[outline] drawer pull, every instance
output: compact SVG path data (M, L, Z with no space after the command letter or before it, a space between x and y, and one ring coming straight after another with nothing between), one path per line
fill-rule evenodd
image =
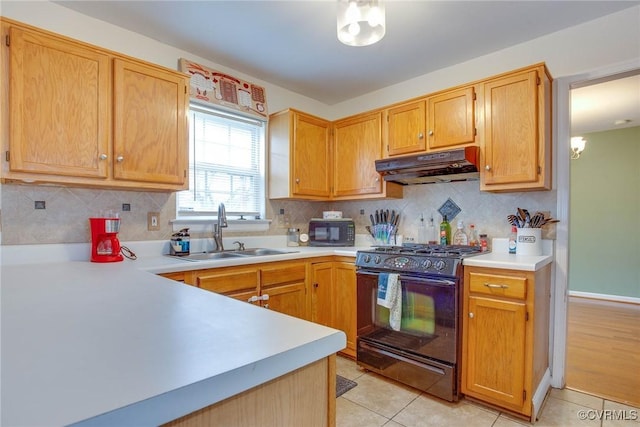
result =
M509 286L502 284L496 284L488 283L484 283L484 287L485 286L489 288L500 289L505 289L509 288Z

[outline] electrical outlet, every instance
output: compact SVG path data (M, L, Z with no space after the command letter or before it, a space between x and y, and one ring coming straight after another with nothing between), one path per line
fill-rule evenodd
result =
M415 238L413 237L408 236L403 238L404 242L409 243L415 243Z
M160 213L158 212L148 212L148 216L147 220L148 224L148 231L156 231L160 230L160 223L159 225Z
M290 215L282 213L278 215L278 227L281 228L287 228L291 227Z

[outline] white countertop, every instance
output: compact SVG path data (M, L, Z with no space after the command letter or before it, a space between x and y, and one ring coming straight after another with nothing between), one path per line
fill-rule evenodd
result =
M141 271L132 261L116 263L67 262L2 266L2 307L2 426L61 425L159 425L258 385L345 348L346 338L343 332L281 314Z
M508 253L507 245L508 243L507 239L498 238L492 240L492 252L482 255L475 256L464 259L463 265L468 266L495 268L530 271L536 271L553 261L553 248L552 241L548 240L543 240L543 255L537 256L528 256Z

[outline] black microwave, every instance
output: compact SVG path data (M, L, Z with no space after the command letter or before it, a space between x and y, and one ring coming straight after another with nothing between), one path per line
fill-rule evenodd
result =
M355 225L352 219L342 219L312 219L309 223L309 246L355 246Z

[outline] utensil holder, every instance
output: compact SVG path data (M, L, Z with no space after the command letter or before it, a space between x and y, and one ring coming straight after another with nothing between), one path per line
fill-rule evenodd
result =
M516 255L542 256L542 251L541 228L517 228L517 232L516 239L517 237Z

